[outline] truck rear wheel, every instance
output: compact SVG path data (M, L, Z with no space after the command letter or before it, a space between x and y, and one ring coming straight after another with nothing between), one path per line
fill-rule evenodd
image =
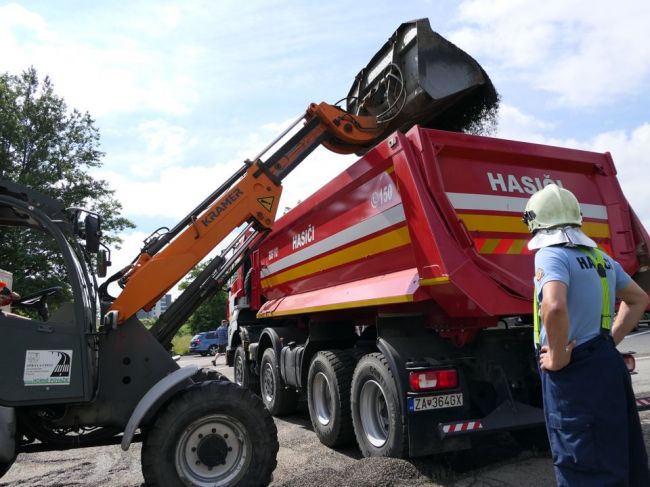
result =
M350 406L350 395L352 376L357 359L350 351L340 350L318 352L312 359L308 374L307 389L308 406L311 421L314 429L320 441L325 445L331 447L342 445L351 442L354 438L354 434Z
M273 416L280 416L292 413L296 410L298 403L298 396L295 390L285 388L285 383L280 374L277 359L275 352L271 347L264 351L261 362L261 396L264 403Z
M259 395L260 391L260 385L259 378L251 371L249 363L247 359L245 350L242 346L238 346L234 353L233 364L233 374L235 383L250 390L254 393Z
M276 457L278 449L277 430L272 418L258 397L247 390L235 384L223 381L212 381L195 384L173 398L157 417L153 425L146 432L142 449L142 464L143 474L147 486L233 486L266 485L270 482L277 463Z
M351 390L351 403L352 417L355 435L360 449L365 457L387 457L402 458L407 452L407 439L406 424L402 415L395 380L389 368L385 357L380 353L373 353L364 356L357 365L353 374Z

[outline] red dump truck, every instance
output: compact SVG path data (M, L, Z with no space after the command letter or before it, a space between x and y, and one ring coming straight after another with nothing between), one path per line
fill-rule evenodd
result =
M269 410L276 415L290 413L306 395L313 429L324 444L332 446L355 440L365 456L417 456L470 447L474 435L509 430L531 439L531 430L543 427L539 378L533 354L532 332L533 254L526 246L529 236L521 215L529 196L551 181L573 191L582 205L585 231L645 289L650 289L648 245L650 238L621 192L611 155L414 127L405 134L396 132L276 222L272 232L250 256L231 285L231 320L228 358L237 382L258 391Z

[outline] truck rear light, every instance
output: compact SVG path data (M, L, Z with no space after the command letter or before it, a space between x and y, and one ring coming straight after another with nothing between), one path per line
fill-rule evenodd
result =
M634 356L630 353L624 353L622 354L624 362L629 372L632 373L635 371L636 366L636 362Z
M410 386L412 390L416 392L446 389L452 389L458 387L458 380L457 371L454 369L445 369L443 370L425 370L411 371L409 375Z

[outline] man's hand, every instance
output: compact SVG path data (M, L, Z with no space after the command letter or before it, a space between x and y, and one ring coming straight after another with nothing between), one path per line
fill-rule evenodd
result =
M574 340L564 347L559 350L551 351L547 345L542 346L540 351L539 364L541 369L547 371L556 371L560 370L569 364L572 352L576 345L576 341Z

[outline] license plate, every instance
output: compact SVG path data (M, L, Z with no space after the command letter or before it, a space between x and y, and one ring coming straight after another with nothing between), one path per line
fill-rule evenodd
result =
M414 412L463 406L463 393L454 393L452 394L448 394L431 396L409 397L408 400L408 408L410 412Z

